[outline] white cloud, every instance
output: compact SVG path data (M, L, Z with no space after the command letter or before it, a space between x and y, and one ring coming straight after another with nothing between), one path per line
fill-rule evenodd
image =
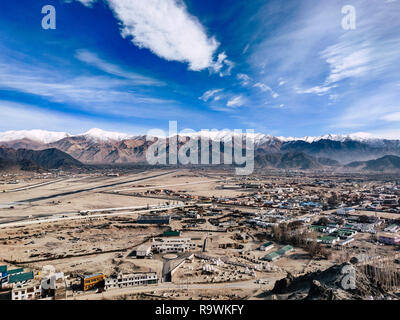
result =
M120 77L132 80L133 83L139 85L161 86L165 84L154 79L147 77L141 75L136 73L123 70L120 66L113 64L103 60L95 54L83 49L76 52L76 58L107 73Z
M97 0L75 0L77 1L83 4L84 6L88 7L92 7L95 2L97 2ZM69 3L73 2L74 0L64 0L64 2Z
M254 86L255 87L259 88L261 91L265 92L269 91L270 92L272 97L276 99L277 98L279 97L279 94L278 94L272 90L273 89L268 86L262 83L258 82L259 83L255 83Z
M295 90L298 94L311 94L324 95L328 93L334 86L317 86L307 89L301 89L296 87Z
M288 82L286 80L280 79L279 80L279 86L282 86L286 84Z
M336 118L332 118L332 128L348 128L353 129L358 128L362 128L362 130L367 130L372 127L376 130L385 128L388 129L390 122L393 122L396 126L400 116L400 106L398 105L399 97L398 93L395 89L395 86L383 86L381 87L377 87L371 95L367 95L362 98L357 99L345 109L343 113Z
M238 74L237 74L236 78L241 81L242 86L247 86L251 82L251 78L248 75L240 73Z
M125 130L133 134L134 133L145 132L149 128L132 126L124 126L119 121L115 123L103 121L97 118L93 119L89 117L75 116L64 113L42 109L31 105L23 104L0 100L0 116L2 120L0 127L0 131L17 130L31 130L36 129L60 131L67 131L72 134L78 134L96 126L100 126L109 130Z
M385 121L392 122L399 122L400 120L400 112L395 112L393 113L389 113L381 117L380 119ZM399 107L396 109L400 109L400 107Z
M141 48L146 48L150 50L158 56L166 60L184 62L189 64L189 70L198 71L209 68L221 73L222 66L232 62L226 60L226 54L218 55L218 60L214 63L214 56L219 46L218 41L213 37L208 36L205 29L201 24L197 18L189 14L183 1L177 0L107 0L116 17L121 22L121 33L123 37L130 38L135 45ZM231 68L228 64L228 69Z
M217 60L212 66L210 70L213 72L220 73L218 74L222 77L231 75L231 70L234 68L235 64L231 61L227 59L227 56L225 52L223 52L218 55L218 59Z
M322 52L322 56L330 66L331 72L326 81L327 84L335 83L347 78L365 76L374 66L370 64L373 60L372 54L370 48L365 44L360 48L355 47L353 42L349 43L345 42L341 42L341 43L331 46Z
M0 56L0 89L12 90L32 95L38 96L49 101L61 104L65 103L85 111L97 113L103 115L111 115L132 116L140 118L169 117L183 116L181 108L172 100L161 99L150 95L137 93L132 90L132 80L128 79L119 79L114 77L108 76L76 75L72 70L61 72L55 68L44 64L40 64L24 63L12 58L7 59ZM142 108L151 104L152 108Z
M246 54L250 46L250 44L251 43L247 44L242 52L242 54Z
M219 97L215 97L215 95L223 91L223 89L215 89L213 90L209 90L204 93L199 99L204 101L205 102L209 101L210 99L214 97L214 100L218 100L221 98Z
M232 98L225 104L229 107L239 107L244 105L246 101L245 100L243 96L237 96Z
M247 87L251 85L256 88L260 89L263 92L270 92L271 96L276 99L277 98L279 97L279 93L278 95L272 88L265 84L260 82L256 82L249 76L247 74L239 73L236 77L240 82L240 83L243 87Z

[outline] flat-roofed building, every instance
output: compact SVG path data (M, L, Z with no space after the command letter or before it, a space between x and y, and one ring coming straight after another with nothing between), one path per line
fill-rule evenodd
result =
M22 273L12 274L8 276L8 283L24 283L26 282L34 279L34 273L32 272L25 272L27 273Z
M263 259L271 262L276 260L280 258L282 256L276 251L271 253L270 253L266 255Z
M272 249L273 247L274 249L274 244L272 242L268 242L260 246L260 251L267 251Z
M116 276L107 278L105 281L105 288L106 290L110 289L130 287L137 286L143 286L150 285L158 283L158 276L156 272L150 272L148 273L141 273L123 274L119 274Z
M40 299L41 297L41 287L39 283L34 284L28 283L29 284L24 284L15 286L12 290L11 295L11 299L14 300L33 300Z
M379 242L390 245L396 245L400 243L400 237L398 234L382 233L378 236L378 238Z
M355 213L355 209L353 208L340 208L336 210L336 214L339 215L346 215L353 214Z
M159 253L172 252L176 253L181 252L185 252L190 251L196 248L196 245L192 241L190 238L156 238L158 239L153 239L151 244L152 248L153 251Z
M158 224L156 225L170 224L171 220L171 216L141 216L137 219L137 223L140 224Z
M151 252L152 246L151 244L141 244L136 250L136 257L140 258L144 258L150 256Z
M105 277L104 274L100 273L96 274L83 276L80 276L81 280L81 288L83 291L87 291L94 288L102 287L104 284Z

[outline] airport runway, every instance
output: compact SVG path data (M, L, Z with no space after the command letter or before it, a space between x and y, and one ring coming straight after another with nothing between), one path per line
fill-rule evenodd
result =
M109 213L93 215L78 215L70 217L44 218L46 219L37 220L31 220L27 221L27 220L15 222L0 224L0 228L20 227L38 224L42 224L54 222L65 221L89 219L103 218L107 217L128 215L137 214L141 214L148 213L152 211L162 211L167 209L171 209L183 207L188 206L181 203L182 204L168 206L157 208L153 207L147 210L135 211L125 212Z

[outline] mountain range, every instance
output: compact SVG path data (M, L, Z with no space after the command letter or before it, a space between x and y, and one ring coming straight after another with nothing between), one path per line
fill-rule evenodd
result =
M4 170L12 168L30 171L34 171L54 169L66 169L79 168L83 166L81 162L75 159L71 156L55 148L42 150L38 151L26 149L17 149L0 147L0 169Z
M92 129L85 133L74 135L64 132L53 132L40 130L22 131L11 131L0 133L0 147L10 155L14 149L17 154L3 158L0 153L0 158L12 161L33 161L42 167L49 168L69 166L78 166L82 163L87 164L112 164L141 163L146 161L146 152L156 138L143 135L134 136L127 134L104 131L100 129ZM287 138L261 134L247 134L247 137L254 141L256 166L263 167L314 169L325 167L339 167L357 170L377 170L381 167L370 162L382 157L385 163L390 163L390 168L396 169L398 165L395 160L400 154L400 140L391 140L374 138L367 134L339 135L327 135L319 137ZM202 132L186 134L179 136L180 146L190 137L205 138L211 141L220 141L222 151L225 139L231 138L232 134L223 131L215 132ZM48 163L41 161L43 155L57 158ZM59 166L59 158L63 159Z

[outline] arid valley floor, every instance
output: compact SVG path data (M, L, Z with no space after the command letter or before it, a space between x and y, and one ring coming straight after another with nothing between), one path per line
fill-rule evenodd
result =
M0 265L7 265L9 269L22 268L33 272L35 281L40 279L40 271L50 265L65 275L65 299L293 299L311 298L316 289L322 298L328 292L338 299L396 299L399 267L397 245L383 244L382 234L397 235L399 198L398 181L393 176L336 174L323 172L306 173L297 171L257 173L247 177L237 177L228 170L166 169L142 170L135 171L90 173L4 174L1 179L0 192ZM105 276L157 273L156 283L99 290L99 285L84 291L79 280L86 276L100 274ZM360 288L347 291L339 285L343 276L339 271L333 280L320 277L345 263L355 266L358 278L365 280ZM155 249L154 238L163 241L186 239L192 245L179 249ZM169 217L168 223L139 223L139 217ZM140 258L137 250L147 245L152 252ZM308 275L310 279L302 281L300 277ZM302 283L297 286L290 286L297 281Z

